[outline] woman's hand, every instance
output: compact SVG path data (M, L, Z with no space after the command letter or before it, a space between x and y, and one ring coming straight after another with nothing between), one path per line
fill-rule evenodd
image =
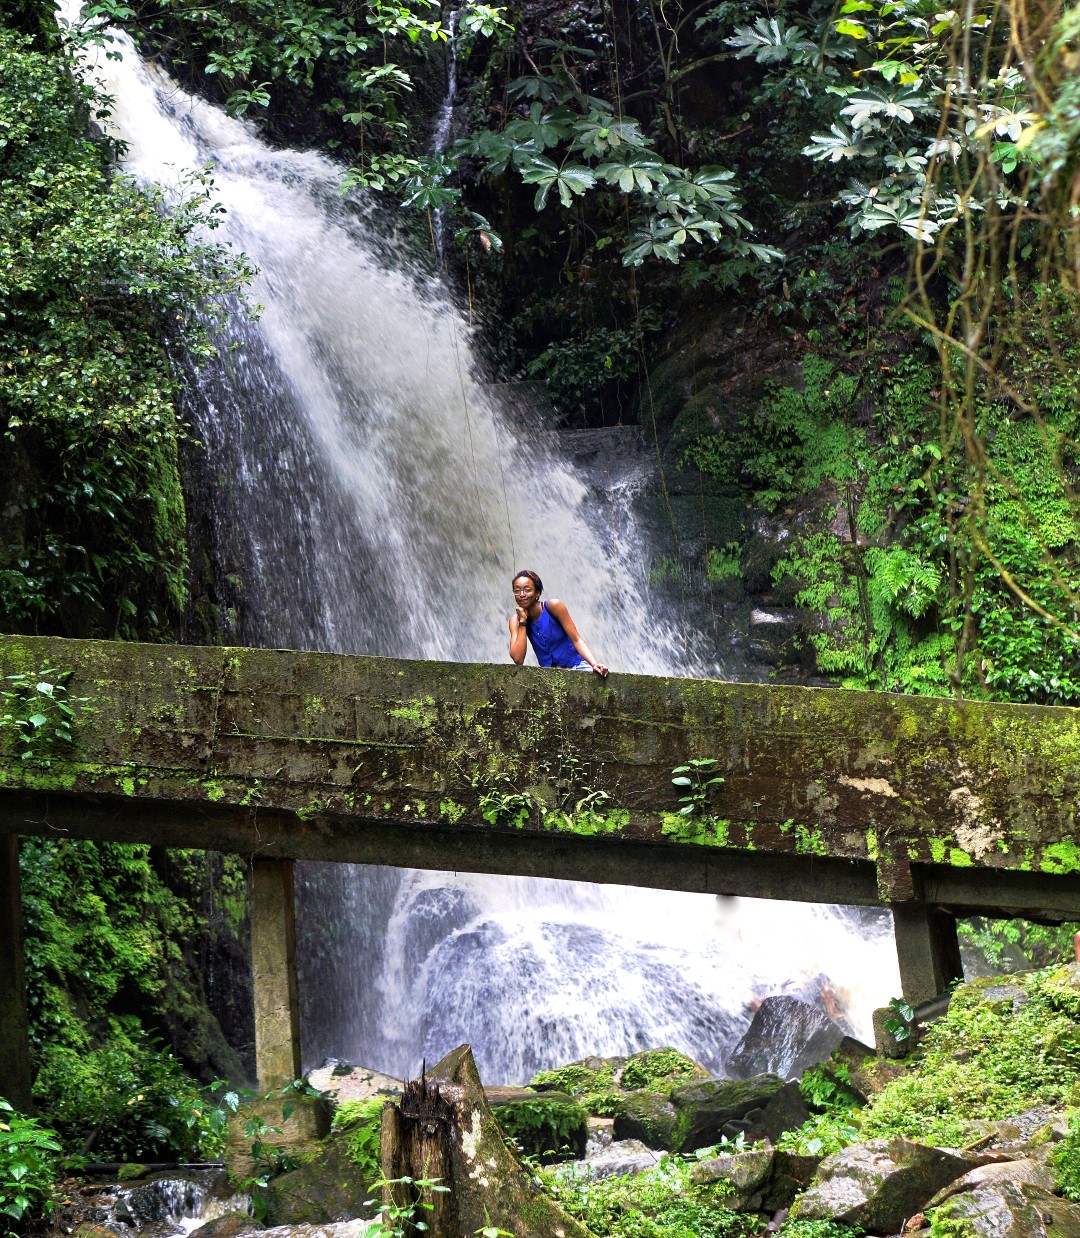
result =
M516 608L516 617L519 625L525 627L527 623L527 614L525 608L518 606Z
M593 663L591 668L593 672L605 678L609 675L609 668L603 664L597 663Z

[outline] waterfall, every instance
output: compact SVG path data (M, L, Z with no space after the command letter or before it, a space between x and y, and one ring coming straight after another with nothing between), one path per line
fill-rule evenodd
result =
M616 673L719 674L699 639L649 595L647 551L634 524L625 475L611 493L586 482L541 435L522 436L478 373L468 330L437 280L405 260L393 236L393 215L339 197L340 168L315 153L272 150L246 125L178 87L116 33L117 59L100 58L89 69L115 99L112 126L127 144L126 168L140 179L171 183L186 170L210 164L225 220L218 234L248 254L260 269L252 297L266 307L257 323L237 313L221 335L221 360L193 371L192 433L203 446L203 501L221 571L237 578L245 605L233 637L244 643L463 661L505 661L512 573L533 568L568 605L594 651ZM671 1043L720 1070L758 999L779 990L814 995L824 972L859 1034L867 1037L869 1010L900 990L887 914L538 880L304 865L298 885L305 1066L331 1054L402 1076L469 1039L486 1082L511 1082L588 1052L611 1054ZM641 461L633 485L655 484Z

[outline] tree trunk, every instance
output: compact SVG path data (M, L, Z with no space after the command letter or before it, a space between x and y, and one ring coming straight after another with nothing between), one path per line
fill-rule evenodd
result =
M486 1226L494 1226L519 1238L589 1238L589 1232L535 1187L518 1159L505 1142L485 1096L469 1045L463 1045L446 1056L426 1077L408 1083L399 1103L390 1103L383 1109L381 1153L385 1207L414 1208L414 1220L425 1222L427 1238L471 1238ZM424 1232L406 1227L407 1234Z

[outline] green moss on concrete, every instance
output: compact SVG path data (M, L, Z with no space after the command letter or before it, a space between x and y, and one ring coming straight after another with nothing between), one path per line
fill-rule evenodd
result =
M1073 839L1066 839L1059 842L1049 844L1044 848L1043 859L1040 867L1045 873L1062 874L1080 871L1080 850Z

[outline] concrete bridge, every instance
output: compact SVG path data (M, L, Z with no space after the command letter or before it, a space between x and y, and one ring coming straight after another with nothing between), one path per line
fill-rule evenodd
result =
M9 727L0 740L0 1095L28 1097L17 858L18 835L41 834L211 849L249 856L259 1087L274 1087L300 1072L291 863L303 859L566 878L732 895L891 907L904 994L913 1003L934 996L961 972L954 925L957 914L1019 915L1045 921L1080 919L1080 856L1076 836L1080 710L976 703L869 693L615 675L604 681L580 673L294 652L0 637L0 674L36 674L46 667L69 672L68 694L88 698L69 746L57 745L41 760L22 760ZM673 786L673 769L692 763L691 786Z

